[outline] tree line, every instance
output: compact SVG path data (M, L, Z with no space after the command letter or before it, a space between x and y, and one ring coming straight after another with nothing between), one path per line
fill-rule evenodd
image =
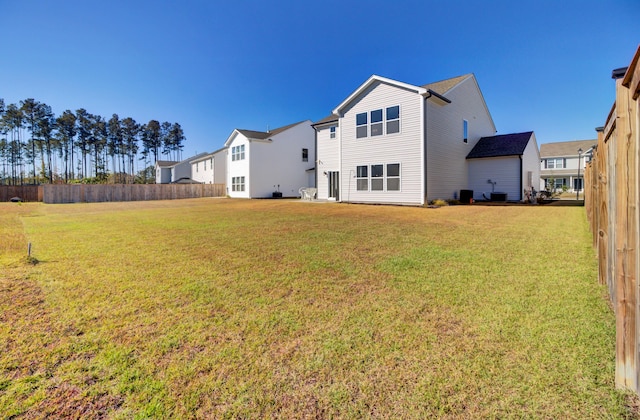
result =
M180 160L185 140L184 134L180 124L151 120L145 124L137 123L132 117L121 118L115 113L108 119L88 112L82 108L75 111L67 110L57 117L49 105L37 101L32 98L26 99L17 104L6 104L0 97L0 185L13 185L81 182L92 183L113 183L154 182L153 165L161 154L172 160ZM140 161L144 162L142 171L136 171Z

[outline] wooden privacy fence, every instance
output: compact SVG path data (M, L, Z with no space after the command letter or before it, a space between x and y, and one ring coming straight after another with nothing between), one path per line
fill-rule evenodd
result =
M43 200L43 191L42 186L35 185L21 186L8 186L2 185L0 188L0 202L6 202L11 200L12 198L17 197L26 202L37 202Z
M616 317L616 386L640 393L640 291L638 282L639 262L639 183L638 178L640 158L640 64L640 46L628 68L614 71L613 76L616 81L616 100L604 127L598 129L598 143L591 161L585 169L585 207L593 235L593 244L597 250L599 262L599 281L607 286Z
M62 185L44 185L43 201L48 204L65 203L94 202L127 201L168 200L178 199L211 197L221 197L226 195L225 184L72 184L74 185L64 184Z

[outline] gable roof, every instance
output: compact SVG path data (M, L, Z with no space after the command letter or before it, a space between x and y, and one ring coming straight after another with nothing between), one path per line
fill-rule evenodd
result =
M597 139L591 140L581 140L562 142L540 144L540 154L541 158L553 157L557 157L578 156L578 149L582 149L584 153L595 145L597 145Z
M227 148L231 141L235 136L236 133L242 134L244 136L248 139L253 140L266 140L291 128L305 122L306 121L301 121L281 127L265 132L251 130L241 129L235 129L224 144Z
M334 122L338 122L339 118L337 115L333 114L332 114L323 118L312 124L312 126L315 126L327 123Z
M171 161L159 160L155 162L158 167L170 167L180 162L178 161Z
M334 109L332 114L340 115L340 111L367 89L376 82L384 83L413 91L419 94L429 97L433 95L435 98L439 99L442 105L451 102L443 96L447 92L468 78L473 77L472 73L467 74L420 86L413 85L391 79L376 75L373 75L359 87L341 103ZM328 122L323 119L322 122ZM322 123L320 121L315 124Z
M495 157L523 155L528 143L532 136L533 132L529 132L483 137L479 140L471 151L467 156L467 159Z
M432 90L442 95L445 94L454 87L466 79L474 75L470 73L468 74L459 76L432 83L421 86L423 88Z

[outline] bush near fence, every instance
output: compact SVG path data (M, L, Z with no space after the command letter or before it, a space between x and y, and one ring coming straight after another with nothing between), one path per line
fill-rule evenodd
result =
M593 244L597 251L599 262L599 281L607 286L616 317L616 385L620 388L628 389L640 394L640 291L638 282L640 241L638 233L639 223L639 200L640 186L638 181L640 142L640 45L628 68L614 71L613 76L616 81L616 100L604 127L598 129L598 144L591 161L585 169L585 207L593 236Z
M225 184L79 184L67 185L44 185L43 201L48 204L59 203L129 201L168 200L178 199L226 196Z
M11 200L12 198L17 197L26 202L37 202L43 200L43 191L42 186L35 185L17 186L10 186L2 185L0 188L0 202L6 202Z

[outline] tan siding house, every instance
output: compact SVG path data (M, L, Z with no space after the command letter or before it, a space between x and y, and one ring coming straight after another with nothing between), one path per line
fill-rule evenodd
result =
M569 191L575 192L577 187L583 191L583 174L586 163L590 160L593 147L597 144L597 139L591 140L583 140L560 142L546 143L540 145L540 188L552 191L556 191L565 189Z

